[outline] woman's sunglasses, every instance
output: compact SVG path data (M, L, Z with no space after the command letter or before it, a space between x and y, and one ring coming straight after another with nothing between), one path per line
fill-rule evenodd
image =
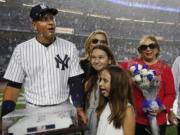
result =
M154 48L158 47L158 44L151 44L147 45L140 45L140 47L138 47L138 50L142 50L143 51L147 49L149 46L150 49L154 49Z
M94 39L93 38L91 42L94 44L97 44L99 42L103 44L106 44L108 42L105 40Z

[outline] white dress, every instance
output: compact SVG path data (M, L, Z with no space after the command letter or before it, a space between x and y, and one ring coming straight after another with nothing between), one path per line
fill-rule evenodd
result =
M95 135L123 135L123 130L122 128L118 129L115 129L114 125L113 127L113 123L112 121L109 125L108 117L110 116L111 112L109 105L109 103L108 103L102 113L100 117L97 130L97 134Z

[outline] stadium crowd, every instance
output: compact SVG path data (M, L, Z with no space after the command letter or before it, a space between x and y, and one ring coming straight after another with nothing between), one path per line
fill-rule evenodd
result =
M3 75L9 61L9 59L16 44L20 43L26 40L26 39L30 39L33 35L35 33L21 32L16 32L10 31L12 32L6 31L0 31L0 44L1 42L0 51L0 77L1 79ZM124 61L137 57L137 52L136 50L138 41L136 40L124 39L110 38L110 45L115 55L117 61ZM160 59L171 65L175 59L179 54L180 47L179 42L167 41L160 41L160 45L162 49L161 56L160 54ZM81 57L83 56L84 49L83 51L84 46L84 42L86 38L86 36L74 35L61 34L61 38L62 37L66 39L75 43L79 51L80 58Z

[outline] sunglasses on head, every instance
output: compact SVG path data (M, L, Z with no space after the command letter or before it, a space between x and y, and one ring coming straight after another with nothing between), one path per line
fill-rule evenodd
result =
M91 42L94 44L97 44L99 42L103 44L106 44L108 42L105 40L94 39L93 38Z
M151 44L147 45L139 45L141 46L137 49L140 50L146 50L149 46L150 49L154 49L154 48L158 47L158 44Z

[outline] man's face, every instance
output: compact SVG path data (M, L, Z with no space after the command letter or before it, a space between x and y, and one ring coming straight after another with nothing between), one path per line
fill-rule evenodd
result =
M32 26L34 30L37 30L39 38L43 41L44 40L49 40L54 39L55 33L56 24L54 16L51 14L47 14L43 15L40 19L41 20L35 21L32 22Z

